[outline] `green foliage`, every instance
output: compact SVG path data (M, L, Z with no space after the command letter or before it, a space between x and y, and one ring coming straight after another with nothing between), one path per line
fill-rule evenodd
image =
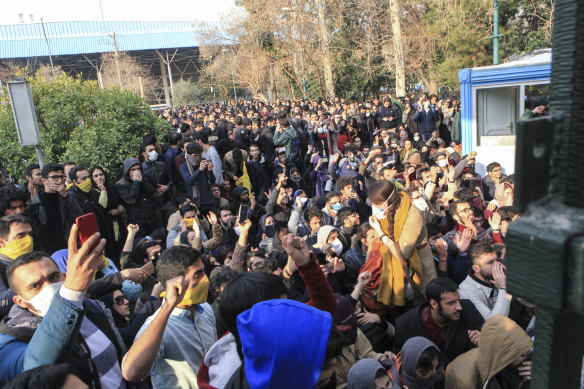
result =
M95 82L81 80L62 74L50 81L38 74L29 78L40 129L45 162L61 162L72 160L89 168L95 165L101 165L113 180L119 176L123 160L138 153L138 147L144 133L153 133L160 137L168 127L167 123L156 116L142 98L132 92L113 89L101 90ZM26 165L37 161L34 146L21 147L18 142L18 138L8 96L5 89L0 99L0 153L3 157L2 163L8 168L12 176L22 181Z
M213 100L213 95L210 89L186 80L181 80L173 84L173 95L172 99L174 105L193 105L207 102Z

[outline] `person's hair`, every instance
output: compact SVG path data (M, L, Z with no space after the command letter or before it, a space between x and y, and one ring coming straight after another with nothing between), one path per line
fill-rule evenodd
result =
M51 364L49 365L43 365L23 372L7 383L3 388L6 389L24 389L28 388L43 389L58 389L63 387L69 374L72 374L71 366L67 364Z
M493 249L496 254L498 259L501 259L503 251L506 247L504 243L496 243L492 245Z
M343 225L345 220L353 215L357 213L357 211L351 207L342 207L338 212L337 217L342 226Z
M230 282L239 273L229 267L225 266L219 266L212 271L209 280L210 285L210 289L216 299L221 293L221 286Z
M199 119L195 119L191 122L193 123L193 128L195 128L203 126L203 122Z
M179 127L182 134L189 132L190 128L191 128L190 124L185 122L181 122Z
M158 279L165 288L167 282L170 280L177 277L185 275L187 268L194 264L202 258L200 252L193 248L182 246L173 246L162 252L156 265Z
M238 315L243 312L251 308L258 302L274 299L278 299L287 294L287 289L281 278L273 274L262 272L247 272L238 274L225 287L221 296L220 313L229 331L237 338L239 338L236 321Z
M23 207L26 203L26 197L23 191L17 189L12 187L4 187L0 189L0 216L3 216L10 205L11 202L16 201L22 201Z
M336 197L340 197L338 193L334 191L329 191L325 196L325 200L327 204L331 201L332 198Z
M514 210L512 206L501 206L503 207L499 207L496 211L500 215L501 219L501 221L505 221L510 222L520 213L518 211Z
M194 141L193 137L190 135L183 135L183 136L180 143L180 148L184 148L185 144L190 143Z
M486 167L487 172L491 172L492 171L496 168L502 166L497 162L490 162Z
M428 237L432 237L436 236L441 235L441 233L440 226L436 223L430 223L426 224L427 233Z
M32 171L35 169L40 169L40 168L39 164L35 163L28 164L25 170L25 176L33 177L32 176Z
M457 214L458 214L458 208L460 204L468 204L470 207L471 203L472 202L461 200L457 200L459 201L454 201L451 205L449 209L449 211L451 214L453 216Z
M201 145L195 142L192 142L187 145L186 150L189 155L200 154L202 154L203 150Z
M306 222L310 222L310 221L313 217L317 217L320 219L322 219L323 214L321 210L316 207L309 207L304 213L304 217Z
M423 167L419 169L418 169L416 173L416 178L418 181L422 181L422 175L424 172L428 172L432 170L431 169L427 167Z
M63 163L62 164L64 170L67 166L75 166L76 164L76 163L72 161L68 161Z
M70 169L68 173L69 179L72 182L77 180L77 172L81 172L82 171L87 170L85 167L78 165Z
M434 360L438 359L439 363L438 367L439 366L443 366L445 361L444 357L441 352L437 349L432 346L424 350L419 357L417 365L416 372L423 376L434 370Z
M204 144L209 144L209 139L208 141L209 135L207 131L201 131L195 134L196 138Z
M251 149L251 147L255 147L259 149L260 149L259 145L256 143L252 142L249 146L249 149Z
M387 232L390 239L394 241L394 229L393 227L396 213L401 205L401 195L393 183L386 180L377 180L370 185L368 192L368 197L372 203L383 203L387 201L386 206L390 207L390 210L387 216L387 220L390 227Z
M452 280L448 278L443 277L439 277L432 280L426 287L425 293L428 300L434 300L439 303L441 300L441 296L445 293L450 293L458 291L458 285Z
M10 287L14 292L16 294L20 294L20 291L14 283L14 278L13 280L15 270L20 267L27 264L32 263L38 262L43 259L47 258L54 262L50 255L45 252L41 251L32 251L32 252L21 255L12 261L9 265L6 270L6 276Z
M219 211L219 215L217 216L220 216L222 210L223 211L229 211L233 213L230 207L228 206L224 206L220 207Z
M190 203L182 206L179 211L182 218L188 212L194 211L196 214L196 207Z
M43 178L47 178L49 174L49 173L57 171L63 171L63 167L59 163L50 163L46 164L42 169L41 173Z
M0 218L0 238L6 240L10 233L10 229L13 224L31 224L30 219L25 216L21 214L14 214L16 215L11 215Z
M340 178L339 179L337 182L337 188L339 191L343 190L346 186L350 186L353 187L354 183L355 182L354 177L345 176Z
M474 193L474 189L466 188L462 188L457 190L454 192L454 198L459 200L456 201L461 201L471 203L475 197Z
M479 265L479 261L481 256L487 254L495 253L495 251L491 244L487 242L478 242L470 246L468 253L469 261L474 265Z
M168 137L168 141L169 145L176 145L180 144L181 138L182 140L182 135L179 133L173 132L171 133L170 133Z
M366 235L369 230L373 229L369 223L364 223L357 227L358 228L352 239L352 246L354 246L360 244L361 239L365 239Z

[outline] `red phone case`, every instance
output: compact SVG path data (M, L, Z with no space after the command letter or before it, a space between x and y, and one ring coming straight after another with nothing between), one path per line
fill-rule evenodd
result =
M76 218L76 223L78 227L79 238L82 245L86 241L92 236L99 231L95 214L89 213ZM98 240L92 249L99 244L99 240Z

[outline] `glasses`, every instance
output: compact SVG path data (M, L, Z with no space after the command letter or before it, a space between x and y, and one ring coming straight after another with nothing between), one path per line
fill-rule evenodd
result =
M127 302L127 300L126 296L122 295L118 296L114 299L116 305L123 305L126 300Z
M55 181L64 181L66 180L66 176L64 175L51 175L53 176L48 176L47 178L52 180Z

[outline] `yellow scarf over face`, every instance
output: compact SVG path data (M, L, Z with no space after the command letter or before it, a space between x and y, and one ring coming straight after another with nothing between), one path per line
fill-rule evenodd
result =
M405 300L404 287L405 277L401 263L399 259L391 254L390 250L382 243L381 248L383 259L381 280L377 296L377 301L385 305L405 306ZM400 192L401 200L401 204L396 214L394 221L394 236L395 248L399 250L399 241L411 204L410 196L404 192ZM414 248L411 258L403 258L406 263L412 270L413 274L412 279L416 284L421 285L422 275L422 267L420 258L418 254L417 248ZM390 226L387 217L380 220L381 227L384 233L388 234Z

